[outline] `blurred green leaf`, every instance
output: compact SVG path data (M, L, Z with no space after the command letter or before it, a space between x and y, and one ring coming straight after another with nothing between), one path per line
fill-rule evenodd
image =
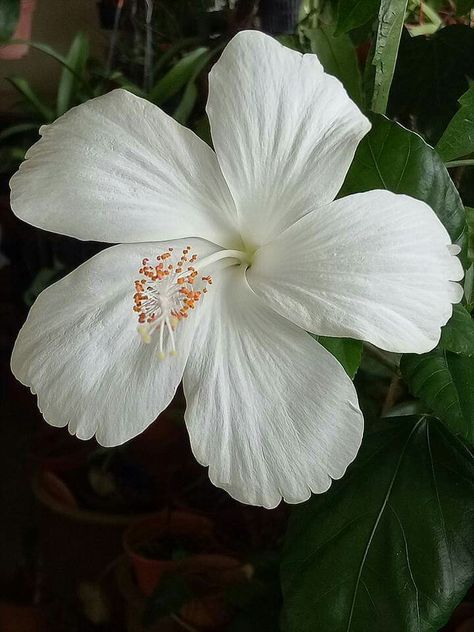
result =
M0 0L0 43L7 42L13 36L19 19L20 11L20 0Z
M334 36L332 27L321 23L319 27L310 29L304 29L303 32L310 42L312 52L318 55L318 57L326 72L336 77L342 82L348 93L354 101L360 105L362 104L361 77L355 49L349 36L345 34Z
M175 110L173 114L173 118L177 121L183 125L187 123L196 102L198 94L197 88L194 81L190 81L187 85L180 102L178 106Z
M376 431L366 437L357 459L343 479L333 482L329 492L312 498L292 511L282 559L281 569L286 632L342 631L347 632L399 632L403 631L435 632L446 623L455 607L462 599L474 580L474 510L472 501L474 466L472 454L435 419L405 417L380 423Z
M0 132L0 142L1 142L13 136L24 133L29 131L38 130L39 125L35 123L23 123L11 126L4 129Z
M189 53L177 62L154 86L149 95L149 99L154 103L160 105L181 90L189 81L202 60L207 56L209 49L205 47L200 47Z
M21 77L7 77L7 81L21 94L25 101L39 116L44 122L52 122L55 117L53 110L45 103L42 100L33 89L27 80Z
M439 347L448 351L470 357L474 355L474 320L466 308L459 304L453 306L453 315L446 325L442 329L441 337Z
M406 354L402 356L400 368L412 394L420 398L453 433L472 443L474 442L474 358L451 353L440 347L423 355Z
M362 356L363 344L361 341L348 338L336 338L320 336L314 336L316 340L330 352L340 363L344 368L348 375L353 379L360 365Z
M408 0L382 0L379 12L377 34L372 63L375 67L375 75L372 102L372 110L385 115L390 90L395 70L401 35L404 23Z
M471 87L459 100L461 107L450 122L443 135L436 146L438 152L444 161L448 161L465 156L470 153L474 152L474 86Z
M406 194L423 201L430 205L444 225L454 242L460 245L463 251L462 258L466 259L467 239L467 229L464 209L459 195L441 159L435 150L423 141L421 137L381 115L371 115L372 129L359 144L355 157L342 188L339 196L381 188L397 193Z
M151 596L147 598L143 616L143 625L149 626L155 623L158 619L177 611L192 597L192 593L183 577L176 575L168 575L161 580Z
M380 0L339 0L338 4L337 15L336 34L346 33L356 28L364 25L371 20L375 20L379 9Z
M89 46L87 37L82 33L78 33L75 37L65 59L65 64L61 76L58 88L57 97L57 117L63 114L74 104L74 92L77 88L78 84L77 77L83 77L85 67L89 54Z

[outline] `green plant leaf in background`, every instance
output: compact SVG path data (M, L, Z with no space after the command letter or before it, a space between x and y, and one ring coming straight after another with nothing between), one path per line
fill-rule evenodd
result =
M357 59L355 48L349 36L344 33L336 37L333 33L333 27L321 23L317 28L308 28L303 30L305 36L309 40L312 52L318 55L318 57L326 72L336 77L342 82L350 97L358 104L362 106L361 76Z
M1 0L0 5L0 44L8 41L13 36L20 14L20 0Z
M379 10L380 0L339 0L338 4L337 13L336 34L346 33L356 28L364 25L371 20L375 19Z
M57 116L59 117L74 105L73 99L78 82L78 77L83 77L84 72L89 53L89 45L87 37L82 33L78 33L74 38L67 55L65 59L66 64L62 71L57 93Z
M371 115L372 129L359 144L355 157L342 188L339 196L376 189L386 189L396 193L406 194L423 201L431 206L448 231L453 241L462 247L462 256L465 261L467 246L467 229L464 209L459 195L441 159L435 150L425 143L421 137L381 115Z
M30 85L28 81L22 77L7 77L7 81L21 94L25 101L25 102L30 108L39 118L43 122L49 123L53 121L55 117L54 111L45 103L43 101Z
M363 347L363 345L361 341L348 338L336 338L320 336L314 336L316 340L330 352L340 363L344 368L348 375L353 379L356 374L361 362Z
M474 152L474 86L469 87L471 88L458 100L461 106L458 112L453 117L443 135L436 146L438 152L445 162L447 161L462 157Z
M208 53L209 49L205 47L198 47L183 57L155 84L150 93L149 98L153 103L160 105L173 96L187 84L193 75L196 68Z
M442 332L439 347L448 351L470 357L474 356L474 320L466 308L461 305L453 305L453 314L447 325L442 328Z
M375 73L372 102L372 110L385 115L392 81L394 75L401 35L404 23L408 0L381 0L379 13L377 34L372 63L375 67Z
M406 381L413 395L420 398L453 433L474 444L474 358L452 353L441 348L437 348L430 352L422 355L406 354L402 356L400 367L403 376Z
M474 29L460 23L444 27L430 37L412 37L405 31L402 36L397 64L389 100L388 115L422 134L431 145L436 144L452 118L458 110L458 100L469 89L469 78L474 78Z
M319 629L334 632L402 632L436 632L443 626L474 580L474 508L472 503L474 467L472 455L461 441L451 435L438 421L428 418L404 417L380 424L379 431L367 436L357 459L343 479L334 482L327 494L315 496L292 511L281 567L286 632L314 632Z

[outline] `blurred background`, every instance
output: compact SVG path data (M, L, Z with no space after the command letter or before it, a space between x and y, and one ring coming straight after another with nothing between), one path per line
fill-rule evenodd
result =
M281 601L277 556L285 532L288 510L284 504L271 511L240 505L209 483L206 470L193 459L183 421L184 401L181 392L166 412L141 436L119 448L103 449L93 440L84 443L43 422L33 396L10 376L9 359L15 337L38 293L105 246L97 243L86 243L37 230L17 220L10 210L8 182L30 145L38 139L38 127L51 122L72 107L120 86L153 102L210 143L205 109L208 72L229 39L240 29L260 28L296 50L318 53L327 71L341 78L351 96L363 108L373 80L371 57L378 2L358 3L358 26L348 34L334 35L334 17L346 1L251 0L0 0L0 105L0 505L0 632L69 631L215 630L275 632L279 627ZM389 104L389 115L422 135L431 144L435 144L458 107L457 101L474 77L474 46L471 2L410 2ZM356 379L367 422L393 406L398 394L382 358L365 357ZM474 185L461 168L451 173L467 205L474 206ZM458 613L450 629L458 630Z

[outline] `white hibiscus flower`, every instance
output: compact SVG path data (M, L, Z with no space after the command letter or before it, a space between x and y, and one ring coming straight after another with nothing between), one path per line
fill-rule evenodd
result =
M39 406L49 424L66 427L83 440L95 436L103 446L119 445L143 431L170 402L182 379L187 403L186 420L195 457L209 468L210 480L240 501L274 508L282 498L294 504L325 490L342 475L358 451L364 425L353 384L337 360L307 333L363 339L389 351L422 353L433 348L463 291L457 283L464 273L445 229L427 204L402 195L377 190L334 201L358 144L370 126L336 79L325 74L315 55L300 55L259 32L242 32L233 38L210 73L208 111L215 151L150 103L120 89L73 109L42 131L42 139L28 152L26 161L12 180L12 207L17 216L37 227L82 239L124 244L106 249L40 295L18 337L11 362L15 376L37 394Z

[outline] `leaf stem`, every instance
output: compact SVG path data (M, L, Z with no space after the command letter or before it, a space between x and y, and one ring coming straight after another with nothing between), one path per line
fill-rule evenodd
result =
M445 164L446 168L462 167L469 166L474 166L474 159L466 159L464 160L459 160L447 162Z

